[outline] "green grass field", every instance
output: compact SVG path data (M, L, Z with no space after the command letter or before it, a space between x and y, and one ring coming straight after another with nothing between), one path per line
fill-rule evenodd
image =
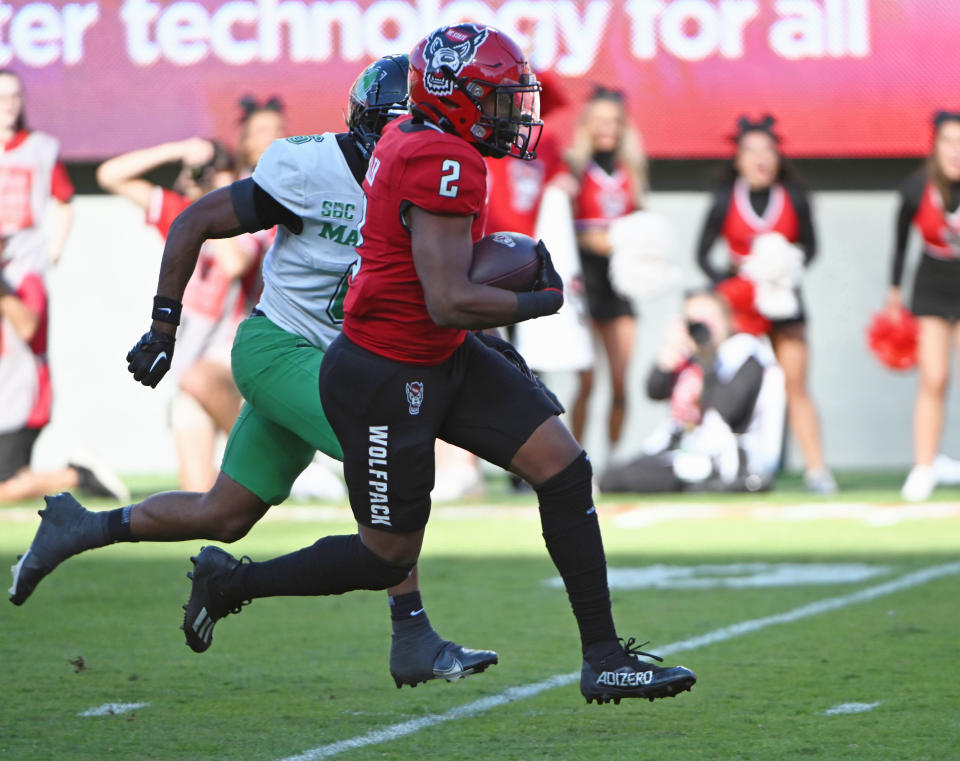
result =
M872 478L869 474L840 480L846 491L835 501L814 500L791 486L761 497L602 500L600 510L611 571L664 566L659 587L613 589L614 607L621 635L653 640L649 648L698 671L699 684L676 699L587 706L571 678L549 689L527 687L580 669L575 625L563 592L545 583L556 575L542 544L533 500L496 495L483 506L435 508L421 564L424 599L436 629L461 643L499 651L501 664L466 680L397 690L388 672L389 624L385 594L364 592L333 598L260 600L218 625L210 652L198 656L185 647L179 627L190 555L203 543L118 545L69 560L41 585L22 609L5 603L0 619L0 761L141 759L279 761L283 759L465 759L487 761L666 759L714 760L947 761L960 758L960 491L937 492L938 500L912 512L896 506L900 474ZM353 530L346 508L301 506L280 509L230 550L262 559L309 544L319 536ZM783 586L751 586L746 578L778 570L781 578L823 563L853 565L876 575L855 581L828 578ZM0 562L5 569L28 544L38 521L21 508L0 510ZM133 710L97 716L79 714L109 704L145 704ZM873 706L865 712L828 714L829 709L852 702ZM669 572L686 588L669 588ZM915 573L938 568L929 580ZM832 598L835 604L807 607Z

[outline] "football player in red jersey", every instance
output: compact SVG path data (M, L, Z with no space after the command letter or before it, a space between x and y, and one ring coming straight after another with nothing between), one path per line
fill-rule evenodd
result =
M914 465L902 489L902 496L909 501L927 500L939 479L954 480L956 467L948 458L937 456L945 412L945 399L949 376L951 344L960 346L960 223L960 112L939 111L934 118L934 146L925 170L914 175L903 186L897 224L891 284L887 301L888 310L899 320L902 301L900 291L910 227L915 226L923 240L923 254L915 275L911 307L919 322L919 332L917 357L920 377L914 415Z
M534 290L519 294L470 282L468 275L474 242L482 235L486 188L484 156L532 158L539 133L538 85L516 44L496 29L472 23L436 29L417 45L410 57L410 103L412 116L388 124L372 156L364 185L368 201L360 257L346 301L343 332L330 346L319 373L323 407L344 451L344 469L359 533L327 537L303 550L264 562L236 565L216 583L216 592L228 605L272 595L336 594L355 589L386 588L403 580L417 561L429 512L434 473L434 442L439 437L525 477L537 490L546 545L566 584L583 643L582 694L600 702L628 697L664 698L690 688L697 677L684 667L662 668L640 659L632 641L620 643L613 623L600 530L591 496L591 468L586 454L556 416L557 408L532 380L517 372L503 355L483 345L470 330L515 322L553 313L563 304L562 283L542 246L542 268Z
M805 265L809 265L815 255L816 243L810 206L806 191L798 181L779 148L780 137L774 132L775 120L770 115L755 122L740 116L735 137L736 151L728 179L716 191L701 233L697 250L697 262L704 273L716 284L734 272L750 253L754 240L761 234L775 232L802 248ZM798 298L798 312L786 319L775 320L770 330L770 338L777 360L785 373L790 427L800 446L806 463L805 482L810 492L828 494L836 492L836 483L825 463L818 414L807 387L808 346L806 336L806 315ZM710 263L709 256L715 242L722 235L729 248L730 263L726 269L718 269Z

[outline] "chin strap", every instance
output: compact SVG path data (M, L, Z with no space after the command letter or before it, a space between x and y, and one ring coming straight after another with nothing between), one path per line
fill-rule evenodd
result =
M377 142L377 136L359 128L355 128L348 131L351 137L357 150L365 161L369 161Z

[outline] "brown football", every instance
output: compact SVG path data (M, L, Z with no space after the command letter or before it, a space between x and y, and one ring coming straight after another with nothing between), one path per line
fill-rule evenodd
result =
M485 236L474 245L473 258L468 275L472 282L518 292L531 290L539 272L540 262L537 250L537 241L529 236L513 232L497 232Z

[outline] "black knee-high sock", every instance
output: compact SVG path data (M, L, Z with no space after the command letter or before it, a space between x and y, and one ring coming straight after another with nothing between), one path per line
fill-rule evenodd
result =
M565 584L570 602L579 627L583 650L596 643L616 641L617 636L612 616L605 558L599 526L591 494L591 480L592 470L587 456L584 451L572 464L536 489L539 499L542 530L548 551Z
M252 599L276 596L301 596L334 595L360 589L381 590L397 585L407 578L413 566L399 566L388 563L365 547L357 534L325 537L311 546L271 560L239 566L230 582L230 592L243 599Z

